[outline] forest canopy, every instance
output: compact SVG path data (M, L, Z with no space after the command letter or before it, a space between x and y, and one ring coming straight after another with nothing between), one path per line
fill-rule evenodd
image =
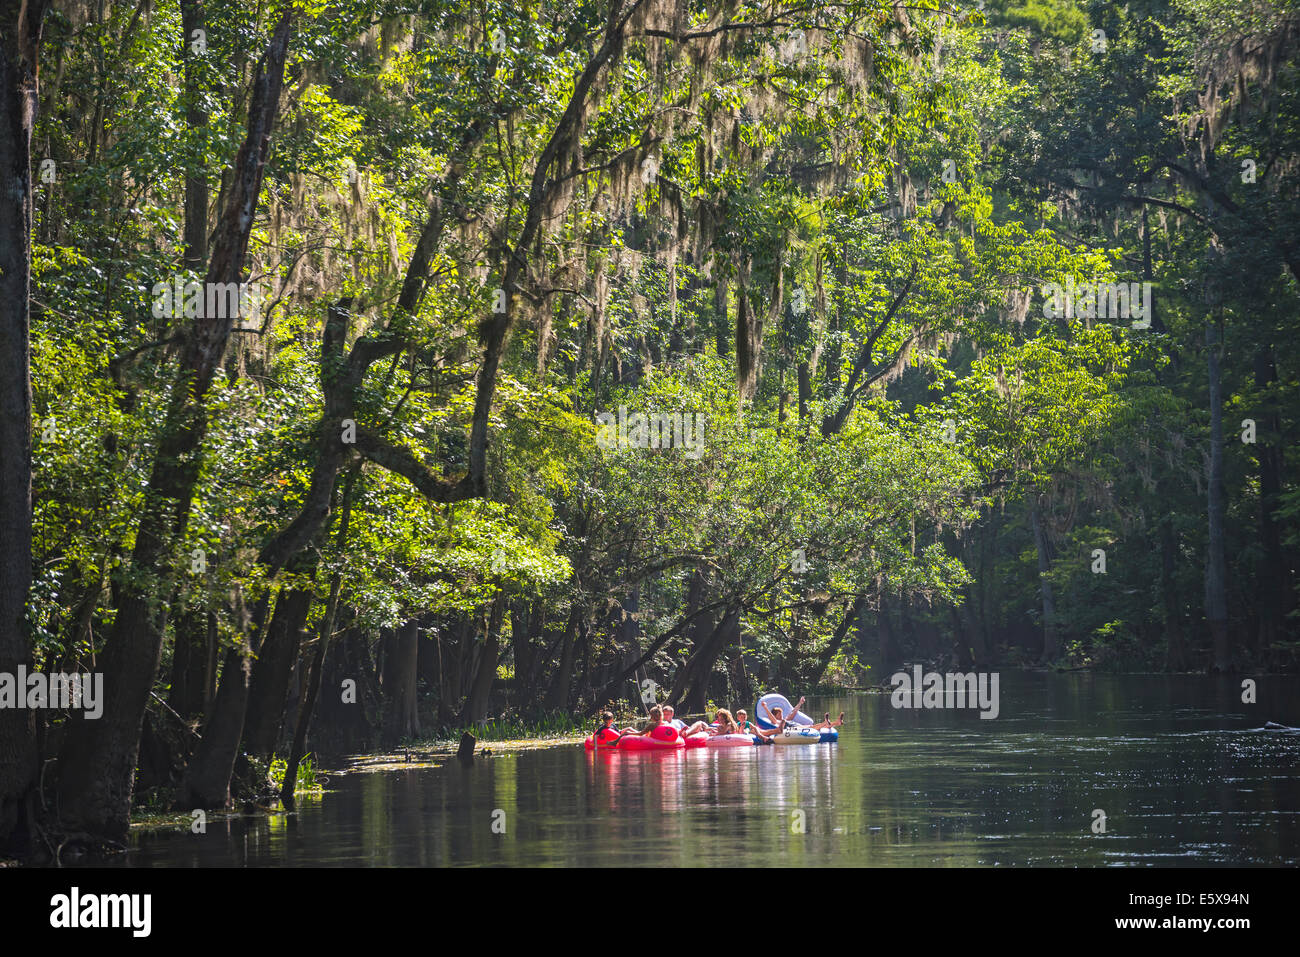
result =
M1035 0L945 4L720 0L347 0L55 2L0 3L5 110L0 221L0 671L102 672L104 715L0 713L0 842L52 815L66 831L122 841L133 801L219 808L258 762L311 748L363 749L495 719L531 721L662 699L689 713L770 688L876 685L902 661L1132 670L1293 670L1300 663L1295 566L1300 520L1295 454L1300 370L1283 344L1300 334L1300 13L1282 0ZM33 797L36 766L55 758L47 806Z

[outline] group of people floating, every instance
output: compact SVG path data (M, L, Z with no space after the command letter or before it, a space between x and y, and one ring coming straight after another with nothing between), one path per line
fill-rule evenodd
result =
M671 705L656 705L650 708L647 721L641 730L626 729L621 731L613 727L614 714L606 710L601 716L603 722L598 736L602 742L616 741L628 736L645 736L662 727L673 727L683 739L698 735L712 736L731 734L746 734L770 744L773 737L784 732L787 725L801 709L806 699L802 697L786 716L781 707L768 708L761 700L758 705L766 712L767 722L773 727L763 728L749 720L745 710L739 708L734 715L727 709L718 709L711 724L701 720L689 725L674 716L675 712ZM831 729L844 725L844 712L840 712L838 720L832 722L827 711L822 722L801 726L815 730Z

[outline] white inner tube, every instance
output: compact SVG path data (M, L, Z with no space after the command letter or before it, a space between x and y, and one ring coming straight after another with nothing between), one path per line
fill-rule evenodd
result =
M787 728L787 730L772 737L774 743L782 745L815 744L819 743L821 738L820 732L809 729L799 729Z
M760 698L756 706L754 718L764 730L776 727L768 713L779 706L789 725L809 726L815 723L813 719L801 710L791 719L790 715L794 706L789 700L779 693L770 693Z
M745 734L719 734L709 738L707 742L707 747L735 747L754 746L753 736Z

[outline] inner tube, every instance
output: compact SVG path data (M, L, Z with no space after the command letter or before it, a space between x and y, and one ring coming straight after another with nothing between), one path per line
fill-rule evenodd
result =
M659 726L651 731L649 735L629 735L611 740L607 737L601 742L600 751L643 751L684 749L686 744L675 728L668 726ZM592 738L588 737L584 743L585 750L593 750Z
M812 729L788 727L782 732L771 737L774 743L780 745L794 745L817 744L821 742L821 734L817 731Z
M709 742L709 735L705 732L698 732L684 738L686 748L691 749L705 747Z
M789 725L809 726L815 723L812 718L801 711L795 714L793 718L789 717L793 707L792 703L780 693L770 693L761 697L755 706L754 719L763 730L772 730L776 726L767 718L768 712L775 708L780 707Z
M619 737L619 730L612 728L602 728L597 732L596 737L600 744L601 748L612 748ZM589 735L584 744L585 749L589 751L593 749L593 739Z
M761 706L766 705L768 711L777 707L781 707L783 715L787 716L787 727L795 727L808 728L815 723L814 719L800 710L792 719L788 718L793 706L784 696L777 693L771 693L761 697L755 707L755 720L761 729L770 730L776 726L766 718L767 712ZM838 730L834 728L820 729L820 742L833 743L838 741Z
M617 746L616 750L637 751L667 750L684 749L686 745L685 741L675 728L668 726L660 726L643 736L635 735L623 737Z
M711 748L739 747L754 746L753 736L746 734L719 734L707 737L707 746Z

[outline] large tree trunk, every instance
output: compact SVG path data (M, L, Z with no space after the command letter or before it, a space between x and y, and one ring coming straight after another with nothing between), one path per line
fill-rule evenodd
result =
M726 612L709 638L688 660L684 666L687 676L687 688L683 700L683 708L689 714L702 713L706 709L710 680L714 665L723 649L728 645L735 642L738 636L740 612L739 608L730 608Z
M383 746L392 747L404 739L413 738L419 734L417 687L417 667L419 632L419 620L413 619L406 622L388 639L382 678L384 702Z
M285 705L294 667L297 661L303 628L309 614L313 597L312 590L295 588L278 602L276 615L258 654L257 660L251 663L251 673L244 726L243 742L245 751L256 758L269 759L275 751L283 721Z
M1259 535L1262 552L1257 603L1259 618L1256 640L1259 654L1267 657L1273 645L1283 634L1285 616L1290 610L1288 597L1293 591L1276 513L1282 488L1283 457L1280 445L1281 423L1273 390L1277 381L1277 371L1272 346L1262 346L1255 355L1256 386L1265 394L1264 413L1257 438L1260 489L1259 508Z
M537 656L537 640L543 632L545 617L545 606L540 599L530 605L525 599L516 599L511 605L511 642L514 659L515 686L519 701L525 701L532 692L531 678Z
M1062 654L1057 627L1053 590L1048 576L1050 569L1050 543L1047 537L1039 508L1037 494L1031 490L1029 494L1029 517L1036 551L1043 615L1043 645L1042 660L1049 663L1058 659Z
M1211 315L1206 325L1211 436L1208 475L1208 542L1205 581L1205 613L1213 645L1213 671L1228 672L1232 669L1231 651L1229 647L1226 592L1225 517L1226 511L1223 456L1224 446L1220 368L1221 351L1220 344L1221 334L1216 319Z
M564 635L559 666L547 696L545 706L551 712L567 710L569 701L569 693L578 642L578 635L584 616L584 609L575 603L567 622Z
M126 838L142 721L160 661L167 611L141 582L158 575L166 582L173 577L177 543L183 541L194 491L202 467L201 452L207 426L205 400L231 331L230 317L198 318L186 341L164 421L135 540L130 577L121 583L115 624L101 661L106 699L100 718L89 722L79 715L70 722L59 764L59 814L67 829L121 841ZM227 203L219 223L206 277L208 283L242 282L248 243L281 94L293 13L288 7L275 28L253 82L246 137L235 160Z
M473 622L465 616L450 628L440 630L437 635L441 665L440 677L438 719L440 724L450 727L459 711L462 695L464 649L469 646L472 639Z
M31 540L32 528L30 347L29 342L32 209L30 150L38 99L38 60L45 0L0 0L0 672L15 674L19 666L33 668L32 650L26 626L27 598L31 580ZM0 850L26 854L30 846L33 785L37 769L36 712L31 709L0 709Z
M230 782L242 737L247 706L251 664L258 654L265 633L284 629L287 625L286 618L293 613L288 589L282 589L275 602L270 623L265 622L269 601L265 598L258 602L248 634L246 646L233 648L228 651L223 664L217 693L203 730L200 744L188 767L175 804L178 809L223 808L230 802Z
M499 593L493 603L469 692L460 717L462 726L470 726L485 716L500 654L500 631L504 608L504 596Z
M281 801L285 807L292 808L298 768L303 757L312 714L322 685L325 659L335 627L343 576L337 570L333 573L325 614L322 621L305 683L305 691L301 699L281 793ZM342 499L342 512L336 544L340 551L346 546L349 534L352 498L358 473L354 468L346 479Z
M206 29L206 14L202 0L180 0L182 27L181 43L184 72L186 123L191 139L190 147L195 158L202 155L198 146L198 139L209 121L203 102L203 87L200 67L192 47L194 31ZM187 166L185 179L184 226L184 253L185 265L188 270L201 274L206 263L208 250L208 228L207 219L209 191L206 170L201 160L195 159Z
M319 632L306 679L304 693L300 702L292 741L281 791L281 800L285 807L292 808L298 769L304 754L307 735L313 710L320 691L323 675L323 664L335 623L342 576L336 572L333 577L327 609Z
M210 702L207 692L210 682L209 667L210 627L216 623L213 614L200 608L191 608L178 620L174 629L172 670L168 706L183 718L192 718L205 712Z

